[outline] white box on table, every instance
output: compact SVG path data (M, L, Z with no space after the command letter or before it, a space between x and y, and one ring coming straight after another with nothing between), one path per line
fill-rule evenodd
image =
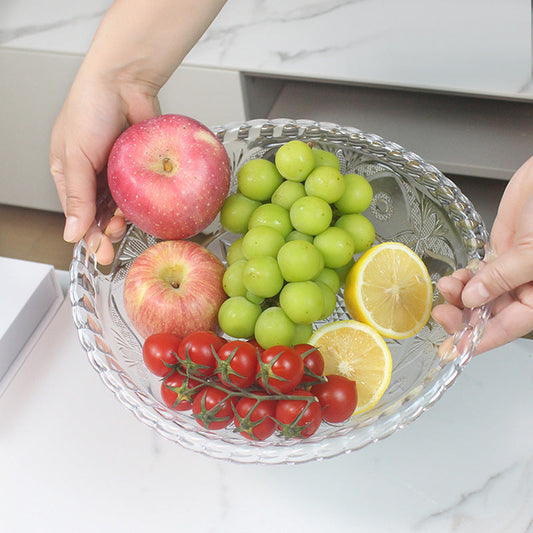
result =
M54 269L51 265L0 257L0 397L7 387L57 310L63 299L63 294L56 277Z

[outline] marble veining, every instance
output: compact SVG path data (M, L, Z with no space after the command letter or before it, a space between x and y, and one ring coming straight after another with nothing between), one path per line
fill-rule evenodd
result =
M425 0L316 0L312 2L301 0L229 0L207 32L185 59L184 64L203 67L229 69L257 74L422 88L504 96L531 95L531 3L527 0L499 0L489 3L479 0L434 0L429 3ZM100 19L112 0L94 0L91 11L87 13L85 3L60 0L44 3L33 0L7 0L0 8L0 46L33 50L85 54Z
M513 463L507 467L491 474L478 486L459 495L453 503L434 512L414 524L413 531L423 532L432 530L436 527L444 531L474 531L483 527L485 531L493 531L494 514L504 511L507 506L509 511L504 522L497 531L531 533L533 529L533 510L530 503L533 497L533 454L529 459ZM479 517L485 517L481 522ZM519 502L518 506L512 504Z
M0 400L1 451L0 511L3 530L10 533L43 532L70 532L74 523L79 533L128 531L132 533L169 529L223 533L265 533L293 531L319 533L333 529L341 533L529 533L533 532L533 342L523 339L473 359L457 381L427 413L390 437L352 453L325 460L298 465L238 465L196 454L162 438L131 415L106 389L89 366L73 325L70 305L66 300L21 370Z
M5 531L70 531L75 522L80 532L127 530L133 532L168 528L170 508L183 530L243 533L253 528L256 533L281 532L280 523L312 533L328 531L333 523L339 532L362 533L479 533L533 533L533 343L523 340L473 359L457 381L427 413L391 437L348 455L298 466L236 465L203 457L162 439L129 414L108 392L89 367L74 328L69 306L65 304L13 383L0 400L1 454L0 514ZM417 86L489 94L531 93L531 5L529 0L432 0L229 0L218 18L186 59L188 65L313 79ZM0 0L0 48L83 55L110 0L94 0L89 4L67 0ZM277 513L265 513L265 490ZM37 447L32 435L42 436ZM31 504L32 513L23 512Z
M38 35L42 33L59 29L82 22L93 21L99 22L107 10L103 9L92 13L76 15L68 18L35 24L30 24L12 28L0 28L0 45L21 39L27 36Z

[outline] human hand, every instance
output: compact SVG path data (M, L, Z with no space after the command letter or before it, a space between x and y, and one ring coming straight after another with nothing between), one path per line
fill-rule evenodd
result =
M161 114L157 94L224 5L225 0L202 2L195 0L159 0L153 3L142 0L114 0L101 22L52 131L50 154L51 170L66 217L64 239L73 243L85 236L88 245L100 263L105 264L112 262L114 253L112 242L120 239L125 230L125 220L119 212L115 213L103 230L95 222L96 202L107 185L105 166L114 141L127 126Z
M155 92L146 86L102 79L81 67L52 131L50 151L50 163L51 171L66 218L64 238L67 242L76 242L84 237L90 250L96 254L97 261L102 264L110 264L114 255L113 242L119 241L125 231L126 223L121 213L116 210L105 227L100 228L95 222L96 203L107 188L106 163L113 143L123 130L129 125L160 114L159 103Z
M530 158L512 177L502 197L491 235L492 256L474 276L468 269L461 269L439 281L438 287L447 303L434 307L433 316L449 334L453 334L461 326L462 318L462 309L466 307L478 307L488 302L492 302L492 313L483 336L477 348L476 354L498 347L522 336L533 330L533 158Z

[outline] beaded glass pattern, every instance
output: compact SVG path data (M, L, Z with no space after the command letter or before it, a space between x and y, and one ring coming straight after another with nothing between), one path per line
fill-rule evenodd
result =
M274 436L263 442L249 441L234 431L232 426L220 431L206 431L186 412L176 412L166 407L160 399L160 381L148 372L142 360L142 339L130 324L123 307L122 292L125 276L133 260L157 240L131 225L120 245L114 264L106 273L100 270L83 240L76 246L70 272L70 295L75 325L90 363L110 390L137 418L166 438L192 450L214 457L244 463L296 463L330 457L355 450L385 437L412 421L434 403L455 380L472 356L488 318L489 309L465 310L463 327L456 334L445 357L439 357L438 349L448 336L432 318L417 335L405 340L387 340L393 359L393 368L390 386L378 404L369 411L342 424L323 424L315 434L303 440ZM374 192L372 204L365 213L375 227L378 241L399 241L409 246L424 260L434 285L434 305L442 300L435 285L439 278L461 267L473 268L485 255L489 239L485 225L471 203L452 182L434 167L396 144L354 128L312 121L279 119L275 120L258 120L212 128L229 153L233 176L230 192L235 192L237 170L251 158L272 158L279 146L292 139L299 139L336 154L341 163L341 172L362 174L371 184ZM225 232L216 219L204 232L202 243L223 260L229 246L237 236ZM350 318L343 305L342 290L338 295L337 308L328 321Z

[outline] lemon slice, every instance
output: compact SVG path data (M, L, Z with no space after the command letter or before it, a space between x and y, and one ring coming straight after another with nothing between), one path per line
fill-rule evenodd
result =
M308 342L318 348L323 355L325 364L324 375L333 374L339 374L355 381L358 395L357 407L352 415L357 415L369 410L380 400L389 385L392 369L392 361L390 351L382 337L370 326L354 320L341 320L324 325L315 331Z
M406 245L395 242L385 242L371 248L361 256L350 270L346 279L344 294L346 308L352 317L373 327L383 336L394 339L403 339L418 333L427 322L431 313L433 290L429 274L423 260Z

